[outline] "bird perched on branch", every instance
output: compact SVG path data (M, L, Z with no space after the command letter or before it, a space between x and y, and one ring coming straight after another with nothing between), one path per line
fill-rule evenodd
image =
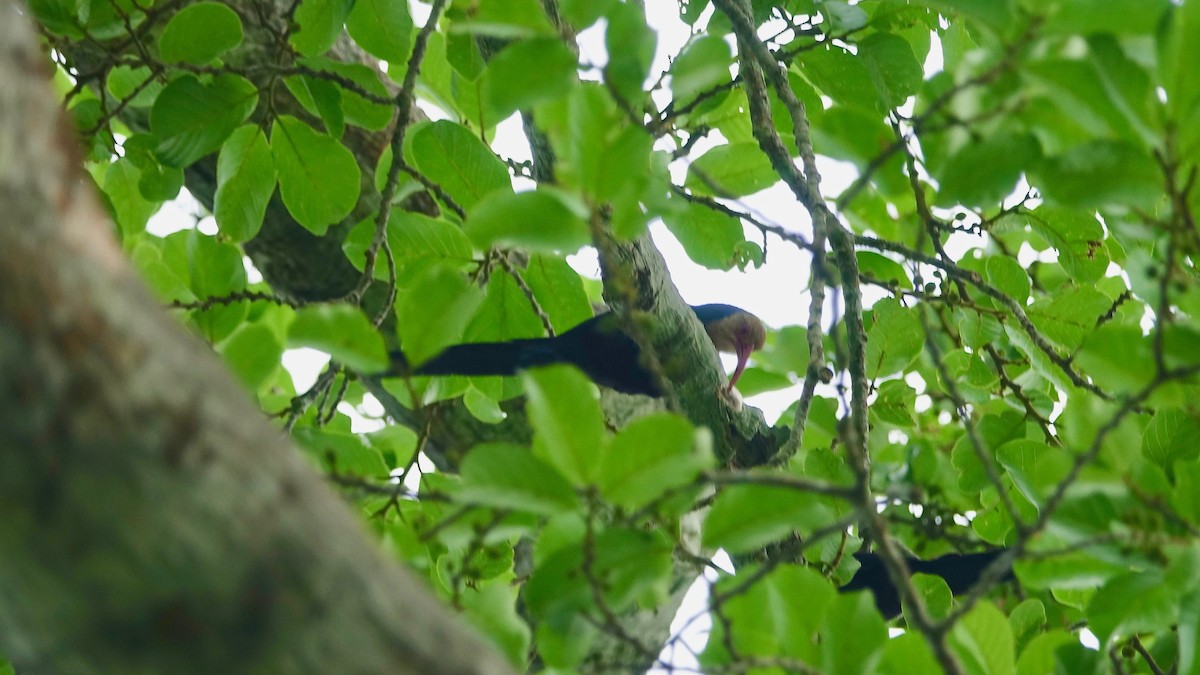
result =
M397 370L418 375L512 375L521 369L560 363L575 365L596 384L622 392L657 397L663 394L656 378L642 362L640 348L636 341L623 332L617 315L609 312L592 318L557 336L545 338L521 339L504 342L472 343L451 346L414 369L409 370L402 352L393 352L391 356ZM727 304L708 304L691 307L718 351L735 354L739 360L726 391L731 390L741 376L751 353L762 348L765 342L765 328L760 319L742 309Z
M906 562L910 572L936 575L945 580L952 594L956 596L972 587L980 578L983 572L990 564L1004 553L1004 548L990 551L966 554L949 554L930 560L923 560L906 555ZM889 576L883 560L877 553L858 552L853 555L861 564L854 577L845 585L840 588L841 593L865 589L870 591L881 614L888 619L898 616L902 609L899 593ZM999 580L1006 582L1015 578L1010 564L1003 572Z

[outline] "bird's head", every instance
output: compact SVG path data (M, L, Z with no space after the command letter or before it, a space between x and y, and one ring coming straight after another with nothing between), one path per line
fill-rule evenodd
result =
M764 347L766 336L765 326L760 319L747 311L728 305L715 304L693 307L694 311L703 324L710 339L719 352L735 354L738 360L736 369L730 378L728 389L732 390L743 373L750 354Z

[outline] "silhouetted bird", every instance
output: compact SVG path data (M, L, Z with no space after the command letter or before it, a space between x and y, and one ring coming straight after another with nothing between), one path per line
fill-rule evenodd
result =
M618 317L609 312L594 317L555 337L513 340L505 342L471 343L450 346L410 372L419 375L512 375L522 369L558 363L572 364L581 370L596 384L629 394L662 395L656 379L643 365L638 344L622 331ZM737 368L731 377L728 388L732 389L743 372L750 354L764 346L766 329L757 317L739 308L723 304L691 306L718 351L736 354L738 358ZM391 356L398 372L408 370L402 352L393 352Z
M911 572L936 575L944 579L954 595L966 591L978 581L984 569L1003 553L1004 548L985 552L966 554L949 554L930 560L922 560L906 556L906 562ZM852 579L839 590L845 592L866 589L871 591L878 609L888 620L901 614L901 604L898 592L891 580L880 556L874 553L858 552L853 555L860 562L860 567ZM1003 580L1014 579L1011 567L1006 572Z

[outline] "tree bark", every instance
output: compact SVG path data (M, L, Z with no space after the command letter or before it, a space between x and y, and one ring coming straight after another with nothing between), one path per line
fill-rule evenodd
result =
M208 348L161 310L130 269L79 166L74 138L48 86L46 58L25 18L10 1L0 4L0 222L0 544L0 649L22 672L509 673L504 660L458 620L415 578L386 559L369 540L360 524L279 432L265 423Z

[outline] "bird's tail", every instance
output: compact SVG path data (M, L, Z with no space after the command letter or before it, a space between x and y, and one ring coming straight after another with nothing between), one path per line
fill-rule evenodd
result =
M551 338L537 338L505 342L471 343L451 346L416 368L409 370L403 354L399 352L392 352L392 362L417 375L474 375L479 376L502 375L513 375L520 369L553 363L562 360L556 356Z

